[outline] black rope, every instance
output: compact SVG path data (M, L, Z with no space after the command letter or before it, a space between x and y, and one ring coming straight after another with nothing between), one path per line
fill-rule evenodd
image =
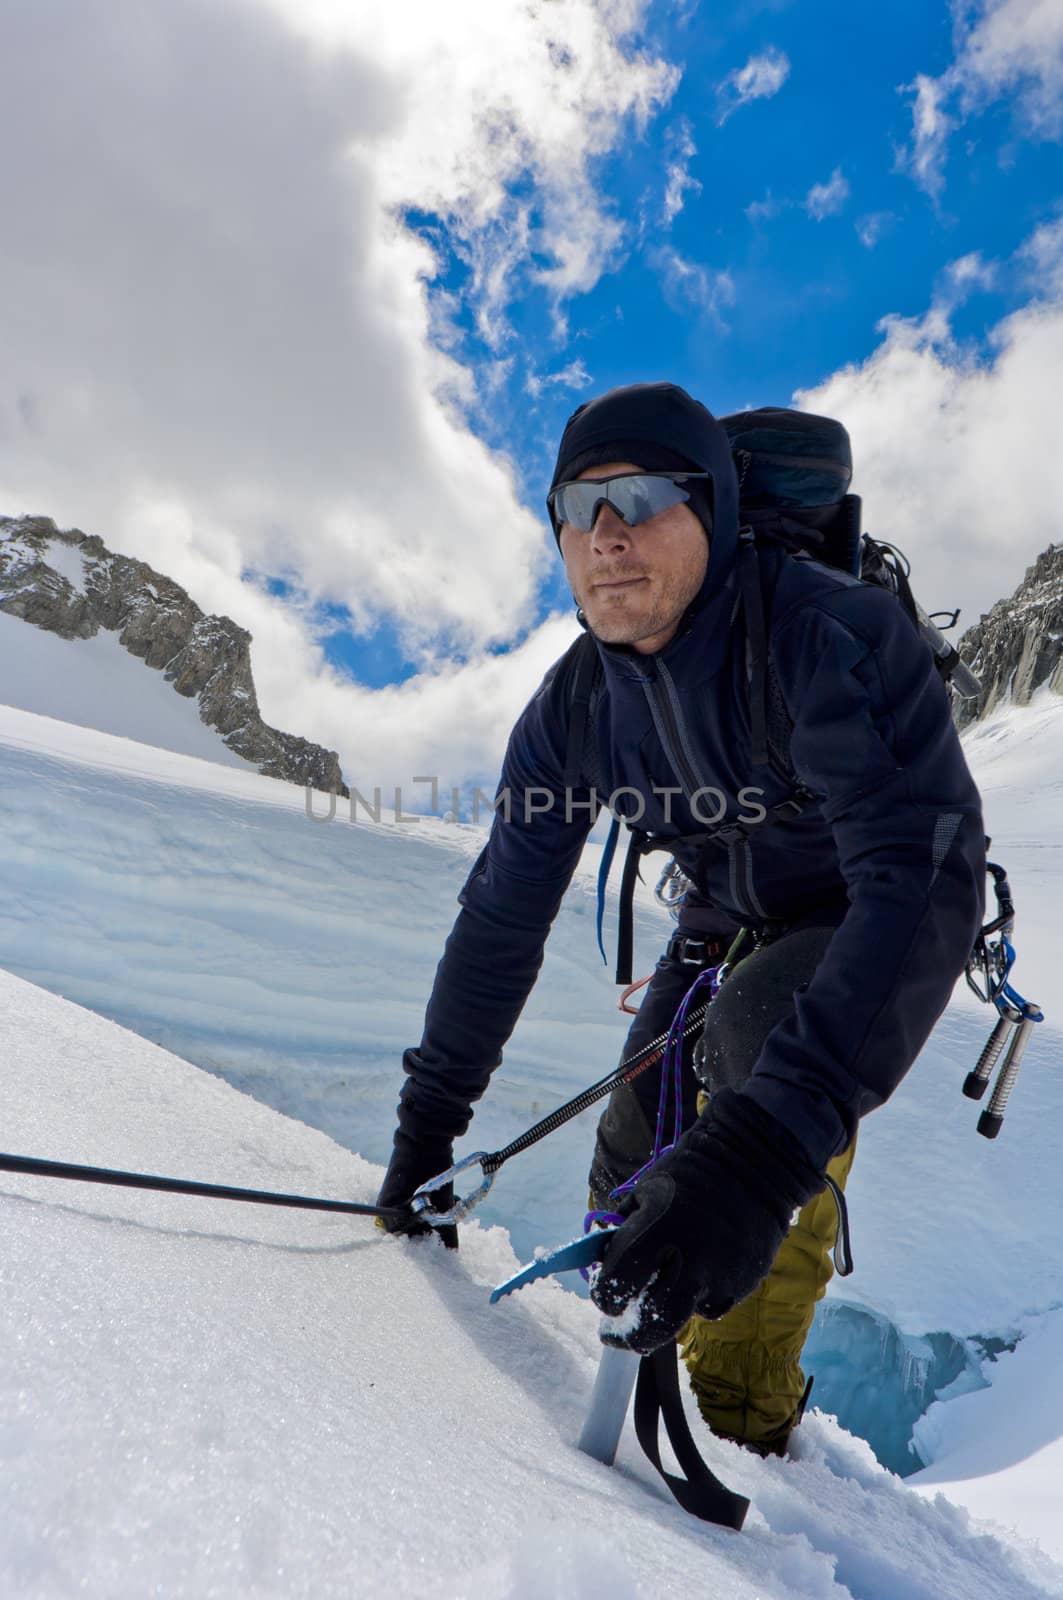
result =
M0 1153L0 1170L39 1176L116 1186L192 1195L233 1201L397 1219L408 1215L406 1208L383 1207L367 1204L248 1189L32 1158Z

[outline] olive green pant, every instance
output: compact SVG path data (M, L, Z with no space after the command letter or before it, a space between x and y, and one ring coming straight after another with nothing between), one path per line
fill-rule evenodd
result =
M815 1311L833 1273L830 1253L839 1227L835 1201L826 1189L803 1207L781 1246L769 1274L752 1294L721 1318L711 1322L696 1316L680 1331L679 1345L702 1416L714 1432L766 1451L782 1451L803 1407L806 1380L799 1360ZM830 942L834 927L805 926L756 951L737 966L711 1007L705 1032L706 1055L699 1087L691 1062L693 1042L687 1042L683 1070L684 1122L702 1110L712 1089L726 1085L737 1088L747 1081L769 1031L793 1011L795 994L807 984ZM612 1095L600 1123L591 1175L592 1207L609 1210L609 1193L633 1174L650 1156L659 1077L653 1082L620 1087ZM660 962L628 1040L625 1054L667 1029L676 1007L697 973L665 958ZM828 1165L829 1176L843 1189L853 1160L855 1141Z
M830 1255L838 1225L835 1201L827 1189L805 1204L781 1245L770 1272L754 1292L715 1322L696 1316L680 1331L679 1345L702 1416L716 1434L781 1453L803 1406L806 1381L799 1359L816 1310L834 1270ZM827 1171L840 1188L844 1188L855 1151L855 1140L844 1153L830 1161Z

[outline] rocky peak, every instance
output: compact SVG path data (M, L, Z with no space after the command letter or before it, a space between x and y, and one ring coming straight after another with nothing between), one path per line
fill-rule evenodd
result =
M1011 597L998 602L959 640L958 651L982 683L981 698L958 703L956 719L960 728L989 714L1004 702L1027 705L1034 691L1047 684L1053 691L1063 694L1063 544L1052 544L1036 559Z
M0 610L67 639L92 638L101 628L117 633L120 643L149 667L161 671L179 694L197 699L201 720L218 731L228 748L267 775L347 796L337 753L266 725L260 716L250 663L251 635L226 616L206 615L181 586L144 563L109 551L101 539L76 529L62 531L47 517L0 518Z

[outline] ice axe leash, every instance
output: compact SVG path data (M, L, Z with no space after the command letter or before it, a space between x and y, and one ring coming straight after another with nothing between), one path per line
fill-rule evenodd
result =
M621 1061L619 1066L544 1117L504 1147L494 1152L475 1151L421 1186L409 1201L407 1211L436 1227L463 1221L488 1193L499 1171L503 1165L570 1121L622 1084L628 1084L663 1057L671 1034L670 1028ZM480 1168L481 1182L444 1212L432 1209L432 1196L440 1189L475 1168ZM702 1028L710 1001L706 1000L688 1012L680 1037L684 1040Z
M963 1095L980 1101L999 1062L1000 1068L990 1099L978 1120L977 1131L987 1138L996 1139L1034 1026L1045 1019L1041 1007L1021 997L1009 980L1016 957L1012 939L1016 909L1004 867L987 861L987 870L992 878L998 915L982 927L966 967L967 986L984 1002L993 1004L999 1017L976 1065L964 1080Z

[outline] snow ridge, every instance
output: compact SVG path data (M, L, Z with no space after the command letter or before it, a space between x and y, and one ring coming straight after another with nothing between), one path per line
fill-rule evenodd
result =
M227 747L266 775L347 795L336 753L266 725L260 716L250 663L251 635L227 617L205 615L182 587L142 562L109 551L100 539L77 530L61 531L47 517L0 518L0 611L68 640L91 640L103 629L115 634L126 651L160 673L178 694L196 701L201 720L220 734ZM54 656L69 672L79 670L69 656Z

